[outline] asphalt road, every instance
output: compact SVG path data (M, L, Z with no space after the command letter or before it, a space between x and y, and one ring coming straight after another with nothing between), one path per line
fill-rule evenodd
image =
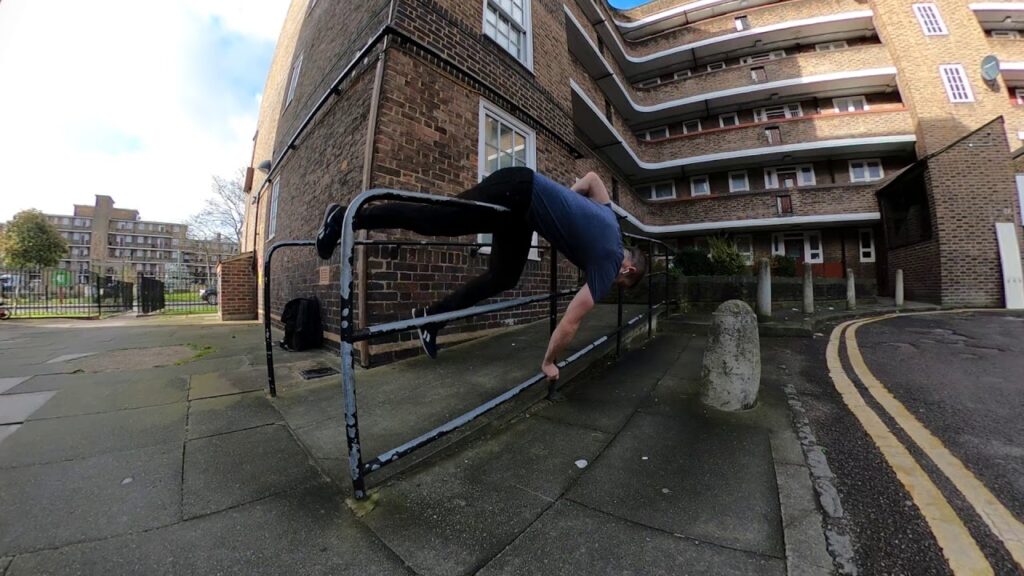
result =
M819 445L824 448L842 500L860 574L952 574L950 556L981 569L979 573L1022 574L1024 569L978 510L995 519L1000 511L978 506L986 491L994 497L993 508L1001 508L1013 530L1024 516L1024 315L996 312L904 316L858 326L854 354L862 355L868 373L881 387L870 388L852 366L850 350L837 335L833 345L841 352L836 358L856 394L878 418L874 425L854 413L837 391L842 388L829 374L826 355L830 334L808 339L767 339L762 343L768 378L787 374L799 393ZM890 433L921 468L917 479L897 476L892 464L893 454L879 449L879 437ZM944 550L935 534L956 525L977 556L965 560L960 551ZM952 522L938 521L924 494L928 484L936 488ZM881 402L886 390L896 403ZM931 432L936 442L920 441ZM963 474L951 473L962 463ZM915 418L922 427L913 434ZM907 411L892 410L901 404Z

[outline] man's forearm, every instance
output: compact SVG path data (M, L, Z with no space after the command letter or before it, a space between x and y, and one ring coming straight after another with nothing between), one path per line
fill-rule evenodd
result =
M544 362L554 364L561 353L572 340L580 324L567 322L563 319L558 325L550 338L548 347L544 358Z

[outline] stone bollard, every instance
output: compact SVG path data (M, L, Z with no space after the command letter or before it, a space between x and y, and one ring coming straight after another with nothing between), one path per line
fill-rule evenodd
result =
M855 277L852 269L847 269L847 310L856 310L856 300Z
M803 312L806 314L813 314L815 310L814 300L813 272L811 263L804 263L803 286Z
M720 410L735 411L751 408L756 402L759 388L761 373L758 326L755 314L745 302L738 300L729 300L720 305L714 313L704 354L700 390L700 398L703 404Z
M895 306L898 308L902 308L904 304L904 292L903 269L897 269L895 276Z
M772 313L772 303L771 274L770 263L768 259L762 259L759 271L757 290L757 316L762 320L770 320Z

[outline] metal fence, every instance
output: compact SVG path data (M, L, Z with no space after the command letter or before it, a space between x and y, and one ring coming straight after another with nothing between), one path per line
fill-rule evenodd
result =
M193 314L209 314L218 312L219 298L215 275L185 272L175 273L155 274L139 273L137 282L138 286L139 314L159 314L170 315Z
M112 275L106 275L94 270L71 270L59 268L13 269L0 267L0 302L11 318L95 318L133 310L134 304L134 283Z
M403 244L457 246L480 245L454 242L408 242L381 240L356 240L353 229L354 216L365 206L374 202L397 201L431 205L459 205L500 212L508 211L504 207L455 198L383 189L376 189L362 193L353 200L346 212L340 246L341 256L340 302L341 310L341 374L345 411L345 421L349 471L356 499L365 499L367 475L456 430L547 379L541 372L492 399L419 436L366 461L362 452L357 412L353 344L398 332L412 330L430 323L452 321L548 301L549 330L553 332L556 328L558 299L574 294L576 290L560 290L557 282L558 254L551 248L551 274L548 294L513 299L435 315L375 325L357 329L353 320L356 307L353 277L354 248L358 245L398 245ZM670 248L662 242L644 237L626 234L646 247L652 266L655 258L663 259L662 270L648 272L646 280L646 312L624 321L622 288L618 290L617 326L614 331L601 337L557 364L560 369L577 361L614 337L618 354L624 332L646 317L648 337L652 331L652 320L656 310L668 305L670 293L667 274ZM276 396L270 314L270 273L273 255L279 248L312 246L315 241L299 240L274 243L266 253L263 271L265 344L266 348L269 392L271 396ZM656 297L653 277L664 277L663 293ZM554 391L555 383L549 383L549 393Z

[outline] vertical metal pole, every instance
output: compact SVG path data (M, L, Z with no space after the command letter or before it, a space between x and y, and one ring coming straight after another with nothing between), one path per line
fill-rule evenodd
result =
M616 342L616 355L617 357L621 355L622 326L623 314L623 290L621 286L618 286L617 291L617 321Z
M558 287L558 279L557 250L551 246L550 281L550 285L549 322L549 333L553 334L557 325L557 311L558 303L557 299Z
M340 356L345 408L346 439L349 453L349 469L353 487L354 497L358 500L364 499L366 494L358 424L354 370L353 345L351 341L354 329L353 259L354 255L354 236L353 225L354 217L361 207L364 198L356 197L346 212L343 223L340 248L341 252L340 292L341 324L340 334L341 338ZM363 322L369 326L368 319L363 318Z
M664 296L663 301L667 308L670 298L669 281L670 277L669 272L669 266L670 262L669 253L667 246L663 246L665 258L664 292ZM666 314L668 313L666 310Z
M275 246L271 246L266 252L263 268L263 312L265 344L267 371L269 393L271 397L276 397L276 388L275 375L273 363L273 357L270 308L270 268L272 256L275 250Z
M101 318L102 316L102 276L99 274L97 274L97 299L98 317Z
M653 278L651 274L647 274L648 291L647 304L647 319L648 339L650 339L652 335L652 331L653 321L652 317L653 305ZM653 264L653 242L648 241L648 260L650 264Z

